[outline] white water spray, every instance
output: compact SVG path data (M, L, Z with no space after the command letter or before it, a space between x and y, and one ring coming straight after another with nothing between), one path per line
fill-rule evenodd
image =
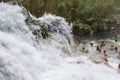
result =
M40 39L39 43L36 42L35 37L30 29L31 26L28 26L25 21L27 17L23 14L23 8L18 6L19 5L15 5L4 3L0 3L0 80L119 80L120 78L119 74L114 70L102 64L97 65L88 60L87 57L80 56L76 57L71 57L67 55L69 54L73 54L69 45L69 41L71 41L72 37L70 33L71 31L70 27L63 18L54 16L49 14L50 15L45 15L42 17L37 20L39 20L47 25L49 29L50 35L51 33L51 38L45 39ZM77 64L76 62L78 61L82 61L84 63ZM36 25L31 25L34 27L39 27Z

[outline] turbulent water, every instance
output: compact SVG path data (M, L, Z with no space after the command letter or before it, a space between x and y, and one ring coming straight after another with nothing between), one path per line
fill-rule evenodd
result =
M48 30L49 28L49 33L51 34L50 38L45 39L41 38L36 43L36 36L32 34L32 30L40 28L38 26L33 24L29 25L26 22L26 18L27 20L28 16L26 16L24 8L17 5L14 5L6 3L0 3L0 80L120 80L120 74L116 71L116 67L115 69L113 69L103 64L97 64L93 63L89 60L87 56L75 56L72 49L70 46L72 43L71 27L69 25L65 20L64 18L55 16L50 14L46 14L38 19L37 20L42 22L47 25ZM81 61L80 65L76 62Z

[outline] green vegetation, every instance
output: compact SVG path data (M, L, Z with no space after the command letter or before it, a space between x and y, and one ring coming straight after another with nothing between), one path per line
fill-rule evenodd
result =
M24 6L34 15L37 17L39 17L45 13L51 13L60 16L65 17L67 20L68 21L73 23L73 33L89 33L89 32L91 29L95 31L93 32L108 30L112 27L108 24L114 23L115 24L120 21L117 20L120 20L119 16L120 10L120 0L17 0Z

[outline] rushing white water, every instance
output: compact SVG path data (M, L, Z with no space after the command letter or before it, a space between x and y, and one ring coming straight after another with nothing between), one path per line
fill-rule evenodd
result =
M26 25L25 21L27 17L23 13L23 8L16 5L9 4L5 3L0 3L0 80L118 80L120 79L120 75L116 70L109 67L103 64L95 64L88 60L88 58L84 56L74 56L72 55L76 53L72 53L72 49L69 44L69 43L72 39L72 37L70 33L70 27L67 22L63 18L51 15L45 15L42 17L37 20L39 20L47 25L49 29L51 36L50 38L46 39L42 39L37 43L33 34L30 28L31 26ZM80 65L76 62L81 61ZM39 26L31 25L34 27L38 27Z

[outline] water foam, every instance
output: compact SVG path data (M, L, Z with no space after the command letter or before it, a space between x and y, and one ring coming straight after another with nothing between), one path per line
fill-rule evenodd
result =
M45 15L42 17L37 20L39 20L47 25L49 29L51 36L50 38L46 39L40 39L39 43L35 42L35 37L30 29L31 26L26 24L25 19L26 21L27 16L23 14L23 8L18 6L19 5L14 5L6 3L0 3L0 80L102 80L119 80L120 78L118 72L102 64L97 65L88 60L88 58L83 56L75 57L77 56L73 56L71 57L67 55L72 53L68 39L71 40L72 36L70 33L71 31L70 27L64 18L59 17L52 15ZM31 25L34 27L39 27L36 25ZM78 65L77 61L81 61L80 65L79 63Z

